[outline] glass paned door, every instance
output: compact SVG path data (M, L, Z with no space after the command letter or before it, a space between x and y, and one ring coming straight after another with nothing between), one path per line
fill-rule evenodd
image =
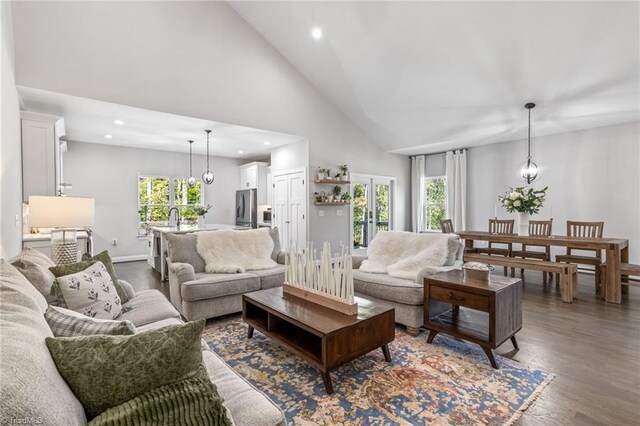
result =
M375 236L378 231L384 231L392 229L392 182L389 180L370 178L352 178L352 202L353 206L352 215L353 220L352 225L352 249L355 251L365 251Z

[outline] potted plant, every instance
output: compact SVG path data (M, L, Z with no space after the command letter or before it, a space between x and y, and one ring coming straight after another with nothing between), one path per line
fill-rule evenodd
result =
M318 166L318 180L325 180L327 179L327 175L329 172L329 170L325 168L322 168Z
M334 176L334 178L336 181L340 181L341 179L341 175L342 177L341 173L337 172L339 173L336 173Z
M537 214L542 207L546 196L547 187L541 190L525 189L525 187L520 187L516 188L509 188L509 191L503 195L498 197L498 200L509 213L518 212L518 236L529 236L529 216L532 214Z
M204 226L204 217L211 208L212 206L211 204L205 205L207 206L197 205L193 206L193 210L196 214L198 217L198 226L200 227Z
M351 200L352 197L351 196L348 192L344 192L341 197L341 201L347 203Z
M326 195L323 190L319 193L318 192L314 192L314 196L315 200L316 203L320 203L324 201Z
M336 202L340 201L340 197L342 190L341 186L337 185L335 185L332 189L333 200Z
M346 181L348 181L348 166L345 164L339 167L342 174L341 176L341 180Z

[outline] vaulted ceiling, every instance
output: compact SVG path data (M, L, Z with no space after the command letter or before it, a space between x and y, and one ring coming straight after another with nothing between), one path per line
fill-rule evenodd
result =
M387 151L406 154L435 152L449 149L518 139L526 136L526 101L538 104L533 113L534 136L634 121L639 119L640 33L638 2L246 2L231 2L235 10L356 124ZM322 28L323 36L319 41L310 36L313 27Z

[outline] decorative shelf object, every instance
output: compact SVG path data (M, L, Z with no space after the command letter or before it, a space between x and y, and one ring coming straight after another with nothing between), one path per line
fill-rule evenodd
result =
M321 179L316 179L314 182L314 183L319 184L337 184L339 185L346 184L344 185L352 183L350 182L352 181L348 181L333 179L325 179L319 180Z
M320 206L337 206L348 205L351 203L349 202L339 201L341 202L314 202L315 205Z

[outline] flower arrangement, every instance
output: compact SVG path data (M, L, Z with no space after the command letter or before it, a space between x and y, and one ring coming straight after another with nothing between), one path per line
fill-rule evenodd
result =
M202 217L211 209L212 205L210 204L209 204L205 206L197 205L193 206L193 210L197 215Z
M517 188L509 188L509 191L503 195L498 197L498 201L505 207L508 212L525 212L531 214L537 214L545 201L547 187L541 190L525 189L525 187L519 187Z

